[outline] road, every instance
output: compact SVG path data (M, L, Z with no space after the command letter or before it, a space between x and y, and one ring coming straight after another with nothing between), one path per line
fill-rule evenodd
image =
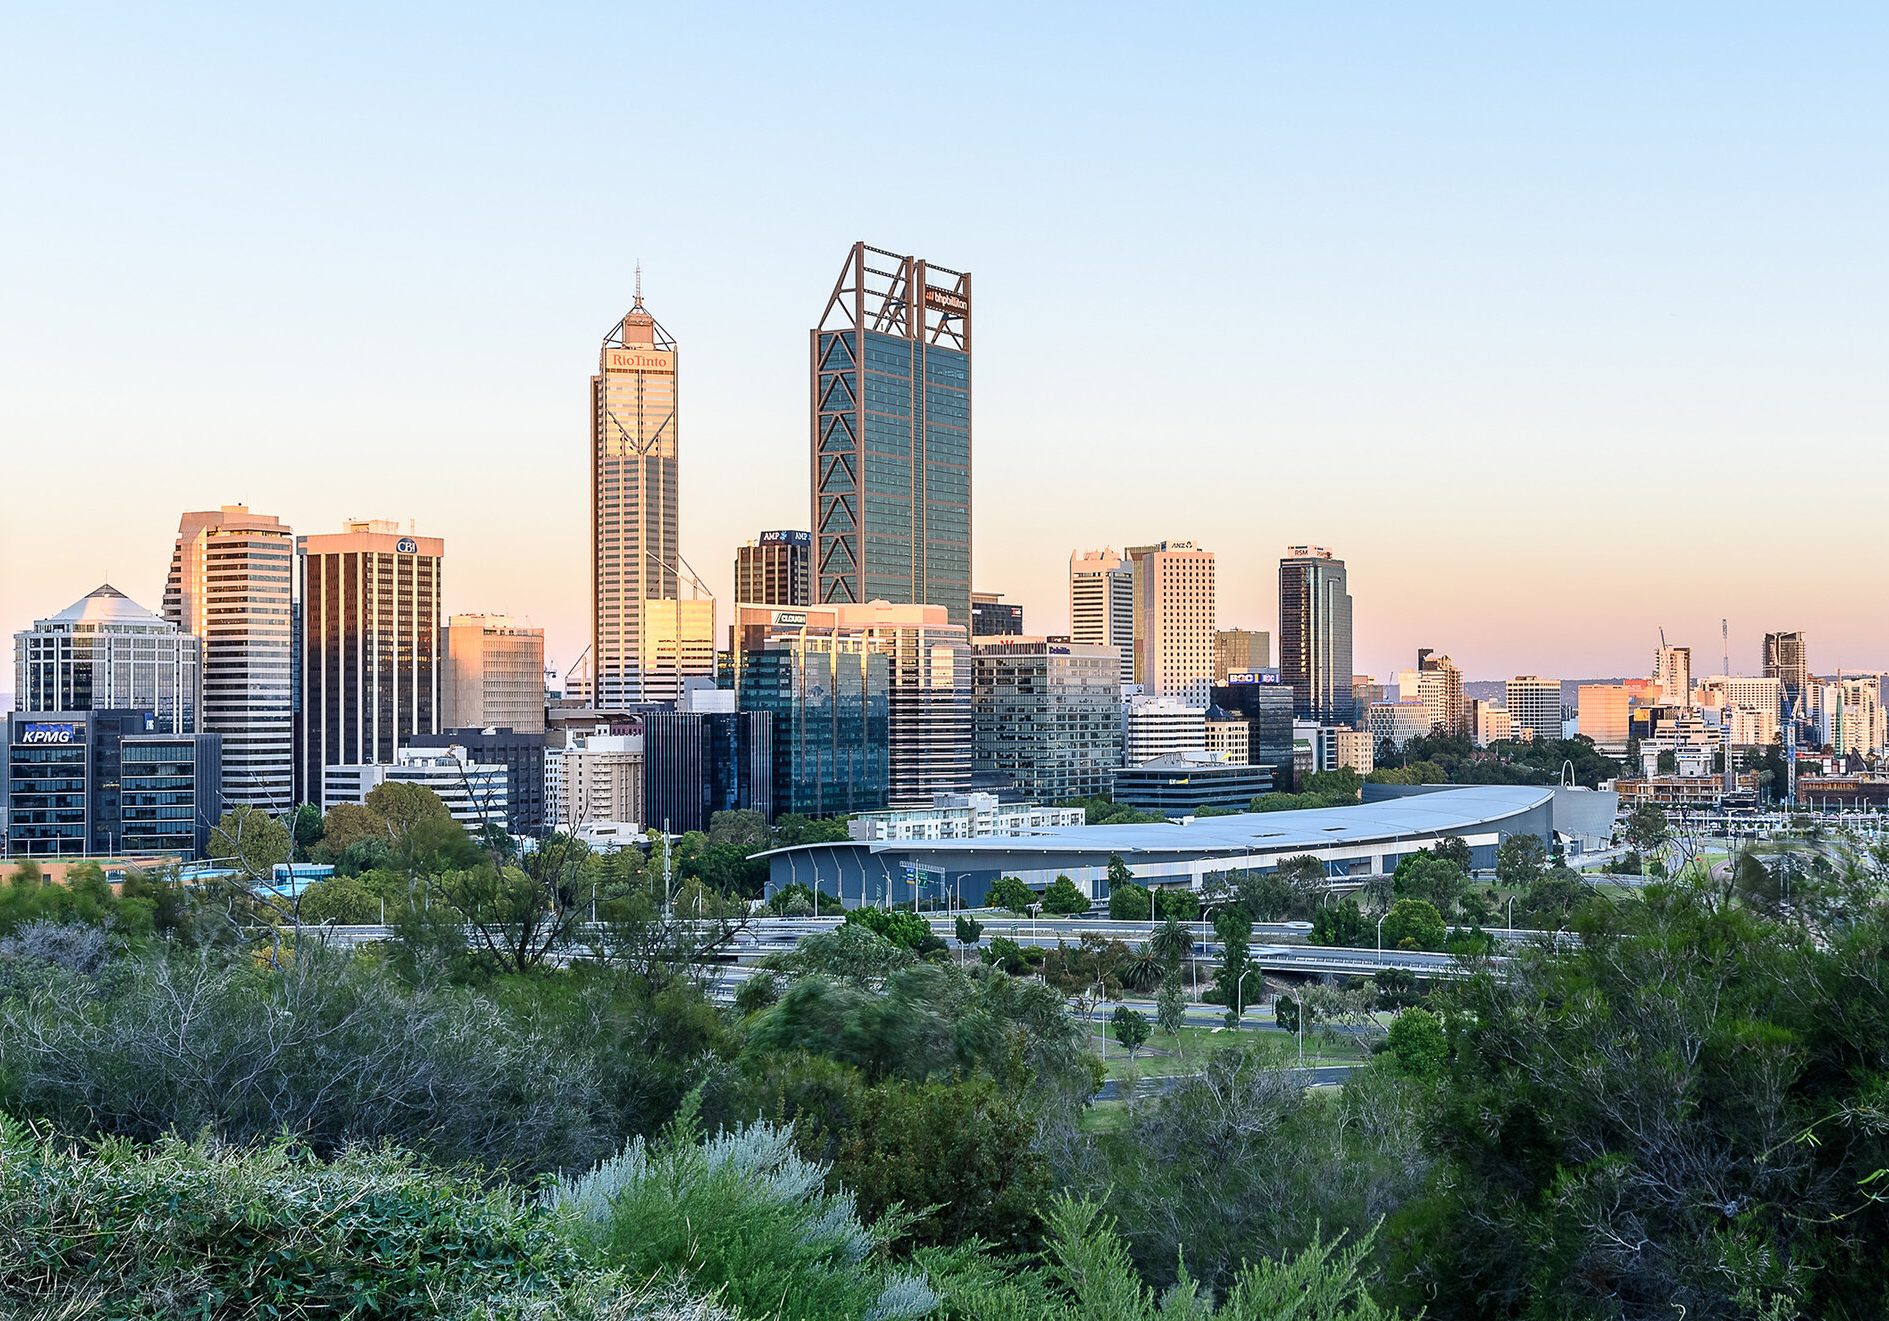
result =
M1335 1065L1288 1069L1290 1073L1297 1076L1306 1088L1325 1086L1343 1085L1356 1065ZM1144 1076L1138 1080L1137 1094L1168 1092L1195 1074ZM1110 1078L1105 1081L1095 1095L1094 1100L1111 1100L1126 1099L1122 1084L1124 1080Z

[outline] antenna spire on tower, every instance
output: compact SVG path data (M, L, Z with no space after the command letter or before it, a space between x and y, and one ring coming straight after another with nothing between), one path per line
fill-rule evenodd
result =
M634 306L640 309L643 305L641 264L640 259L635 263L634 286Z

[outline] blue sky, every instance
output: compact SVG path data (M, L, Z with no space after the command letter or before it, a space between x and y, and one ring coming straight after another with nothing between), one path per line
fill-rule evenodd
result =
M1222 624L1271 627L1274 561L1288 542L1331 544L1351 565L1362 671L1389 672L1421 645L1451 653L1472 676L1643 672L1659 627L1711 657L1729 615L1735 665L1752 665L1762 629L1804 627L1818 668L1889 666L1885 618L1889 309L1889 12L1875 6L1658 6L651 6L42 8L13 14L0 58L6 206L0 206L1 627L9 633L107 580L155 608L178 511L239 500L317 532L348 516L401 518L448 540L448 608L530 615L569 661L585 624L586 385L600 335L625 309L638 257L650 306L682 345L683 552L725 600L735 544L760 529L807 525L806 334L854 238L975 274L976 579L1023 602L1033 628L1062 628L1069 550L1188 536L1219 553Z

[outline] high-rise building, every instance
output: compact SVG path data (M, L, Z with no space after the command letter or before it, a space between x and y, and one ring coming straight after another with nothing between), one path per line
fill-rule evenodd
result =
M1845 756L1872 757L1880 753L1889 742L1879 681L1873 677L1861 678L1840 678L1834 682L1838 700L1832 704L1829 744L1834 753Z
M443 540L401 533L393 521L352 520L338 533L299 537L302 623L300 733L301 783L308 802L325 803L327 766L392 765L403 744L440 728L439 640Z
M1252 680L1212 686L1210 694L1213 709L1228 718L1244 720L1248 726L1248 763L1271 768L1271 786L1282 791L1289 790L1296 784L1294 751L1294 712L1296 699L1291 689L1271 675L1261 674Z
M808 531L777 530L761 532L757 539L738 548L735 569L734 601L739 604L770 605L804 607L811 604L811 572L812 536Z
M890 657L841 635L827 610L823 627L810 628L784 621L753 642L741 657L737 695L739 710L764 713L771 721L773 807L776 813L823 816L885 809L889 790L889 717Z
M1204 709L1213 683L1216 618L1214 555L1189 541L1166 541L1130 550L1134 576L1134 681L1148 694L1173 697Z
M296 544L292 530L272 516L254 514L241 504L183 514L164 590L164 618L202 641L202 701L199 728L222 735L223 798L232 806L247 804L278 815L294 805L296 665L293 608Z
M1072 552L1070 563L1071 638L1074 643L1115 646L1120 658L1120 682L1125 685L1134 683L1134 593L1132 568L1123 557L1106 548L1098 551Z
M503 727L444 728L434 734L413 736L402 747L415 750L461 749L473 764L503 767L506 773L507 797L507 830L514 835L541 836L554 827L556 819L549 801L546 774L547 735L543 731L525 732Z
M1494 743L1522 736L1518 732L1511 707L1484 699L1471 699L1470 704L1470 718L1473 732L1472 739L1477 747L1487 747Z
M637 692L634 701L646 703L673 703L679 698L686 680L715 674L714 628L716 604L711 597L696 600L648 599L639 602Z
M1505 684L1505 703L1511 726L1511 737L1538 740L1560 740L1563 732L1560 680L1529 675L1513 677Z
M771 819L773 815L772 785L773 755L771 718L762 712L727 710L652 712L643 719L647 813L652 822L674 833L706 830L717 812L741 809L754 810Z
M1668 705L1689 706L1692 701L1692 656L1690 647L1668 645L1662 642L1656 647L1653 681L1661 690L1660 700Z
M972 549L971 276L856 242L810 338L812 506L816 603L936 604L945 607L950 623L969 628Z
M1254 674L1271 668L1271 638L1268 632L1244 629L1217 630L1214 635L1214 678L1217 683L1228 683L1233 674Z
M1107 793L1110 771L1121 764L1123 752L1118 652L1111 646L1054 642L1035 637L1005 636L975 639L972 646L973 776L980 785L1004 786L1033 801L1052 802Z
M509 728L521 734L541 733L545 730L544 635L541 629L526 627L503 615L459 614L451 616L441 631L440 649L441 661L440 727L444 729Z
M151 715L143 710L95 708L81 711L16 711L6 718L5 826L10 854L31 857L74 857L170 851L194 858L206 850L210 830L221 815L220 735L153 733Z
M1781 713L1785 715L1802 696L1810 675L1807 657L1805 634L1801 631L1766 632L1763 641L1763 676L1779 680Z
M1785 680L1778 676L1711 675L1698 681L1698 694L1702 708L1719 713L1719 721L1733 730L1731 741L1738 746L1767 746L1779 738Z
M943 607L935 605L896 605L878 601L862 605L838 606L838 630L889 656L889 764L888 807L928 806L938 794L967 793L971 786L972 744L972 669L968 635L964 626L950 622Z
M1001 593L972 592L970 636L1020 636L1024 633L1022 605L1003 603Z
M15 633L15 704L23 710L80 711L115 708L143 710L152 715L156 732L196 733L198 723L202 649L200 640L141 607L106 584L54 616L36 621L31 629Z
M1354 718L1353 684L1353 611L1345 563L1323 546L1290 546L1279 566L1279 624L1278 641L1281 678L1292 690L1299 715L1329 722L1346 723Z
M327 764L323 771L322 802L331 806L338 803L364 803L372 791L383 783L405 783L428 789L443 801L451 818L470 833L490 827L503 831L509 828L509 776L504 765L477 762L463 745L438 747L401 747L392 761L354 764Z
M590 652L592 705L611 710L647 700L639 668L644 651L640 631L644 616L640 603L648 599L676 599L679 593L677 398L677 344L644 308L639 271L633 307L603 338L597 372L591 379L592 626Z
M1207 708L1188 705L1176 698L1141 694L1133 697L1122 707L1123 745L1122 765L1133 766L1167 756L1205 751Z
M631 734L573 734L557 759L560 782L557 798L559 814L552 828L572 834L585 826L610 823L646 825L645 795L646 779L643 736Z
M1399 671L1397 678L1400 700L1414 698L1422 702L1431 730L1452 736L1468 736L1472 734L1461 672L1447 655L1436 656L1430 648L1418 650L1418 664L1415 670Z

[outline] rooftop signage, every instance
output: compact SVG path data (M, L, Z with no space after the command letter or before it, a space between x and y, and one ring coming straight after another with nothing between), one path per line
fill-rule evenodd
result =
M604 367L606 371L628 371L641 370L674 371L674 353L668 351L654 350L605 349L604 354Z

